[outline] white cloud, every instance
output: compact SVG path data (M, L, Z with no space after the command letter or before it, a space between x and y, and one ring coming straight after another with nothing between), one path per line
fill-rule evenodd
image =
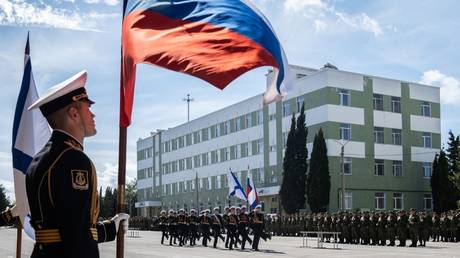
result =
M457 78L443 74L437 70L428 70L423 73L420 83L438 86L440 87L440 93L441 103L446 104L459 105L460 103L459 98L460 100L460 82Z
M107 18L107 16L101 15L96 15L95 11L90 14L78 13L77 11L55 8L49 5L43 3L39 4L32 4L22 0L13 1L5 0L0 0L0 25L27 26L31 26L31 25L48 27L69 29L78 30L92 30L96 32L98 23L101 18ZM112 3L114 1L108 1Z
M353 28L361 30L366 31L372 32L376 37L384 33L383 32L382 28L376 20L371 18L365 13L361 13L360 15L352 16L345 13L339 12L335 12L335 14L338 18L339 21Z
M112 187L113 188L117 187L118 173L118 164L116 163L107 162L103 164L104 168L102 170L98 170L97 172L98 180L98 187L102 187L104 189L108 186ZM137 164L129 159L127 159L126 170L126 184L134 179L133 177L129 176L129 174L134 174L134 175L138 174L136 172Z
M307 7L312 8L310 7L321 9L325 9L329 6L326 3L321 0L286 0L284 4L284 6L285 10L290 11L294 11L298 12L303 10Z
M90 4L96 4L103 3L110 6L114 6L118 5L119 1L117 0L101 0L103 1L99 0L85 0L85 3Z
M327 27L327 23L325 21L321 20L315 20L314 23L315 31L319 32L320 31L324 31Z

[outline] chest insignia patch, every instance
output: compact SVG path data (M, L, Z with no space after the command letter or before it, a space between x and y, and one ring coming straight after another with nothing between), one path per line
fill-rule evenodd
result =
M74 189L81 190L88 190L89 188L88 171L84 170L71 170L72 180L72 186Z

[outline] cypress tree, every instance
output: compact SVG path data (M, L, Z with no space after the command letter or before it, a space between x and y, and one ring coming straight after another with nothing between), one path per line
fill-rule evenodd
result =
M111 187L107 186L105 191L104 202L104 217L107 218L114 215L115 214L111 213L112 210L113 196Z
M297 209L301 209L305 207L306 199L306 178L308 170L308 162L307 164L308 156L308 151L306 146L307 142L308 130L306 127L306 121L304 109L304 104L302 104L300 114L297 119L296 136L295 134L296 142L296 153L295 158L296 160L294 164L296 167L296 179L297 177L296 187L298 190L298 204Z
M328 210L330 190L331 185L330 180L329 169L326 144L323 133L322 129L320 128L314 139L313 148L310 161L310 170L307 177L307 199L310 206L312 212L324 212Z
M99 192L99 217L105 217L105 212L104 207L105 209L104 203L104 199L102 190L102 186L101 185Z
M287 214L292 214L298 211L298 198L296 186L298 182L296 182L295 171L295 161L296 131L296 121L293 113L291 121L291 126L288 135L283 163L283 176L279 194L282 208L284 209Z
M117 210L117 199L118 201L117 194L118 196L117 191L117 190L115 187L113 190L113 197L111 205L111 208L109 216L114 216L116 214Z
M433 211L438 212L442 211L441 210L440 205L441 205L439 193L441 188L440 183L440 175L438 163L439 156L436 153L432 166L432 175L430 181L432 191Z
M432 189L433 197L433 201L435 205L434 210L438 212L444 212L453 209L457 207L456 200L457 202L456 194L456 190L452 182L449 177L449 164L444 150L441 150L437 160L436 169L433 169L433 172L431 180ZM436 195L436 201L434 200Z
M449 132L449 136L447 144L448 146L446 150L447 154L448 161L449 167L449 174L452 174L460 172L460 159L459 155L460 147L460 140L459 136L455 137L451 130Z

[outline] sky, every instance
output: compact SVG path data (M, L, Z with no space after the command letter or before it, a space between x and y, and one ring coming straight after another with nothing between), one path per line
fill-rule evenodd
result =
M411 1L389 0L363 1L345 0L252 0L254 4L267 16L274 28L291 64L315 68L319 68L328 62L343 70L433 85L441 87L441 116L442 142L446 141L448 130L460 135L460 65L460 20L458 13L460 2L453 0L435 1L415 0ZM116 187L118 156L118 127L121 20L122 5L120 0L50 0L46 1L0 0L0 107L3 117L0 121L0 183L6 187L9 196L13 199L13 179L11 157L11 134L15 104L19 91L23 70L24 46L28 30L30 35L32 65L38 92L42 93L48 88L84 69L88 71L87 91L96 104L91 108L96 115L98 135L85 139L85 150L95 164L98 174L98 185ZM222 91L194 77L147 65L139 65L137 69L136 91L132 125L128 129L127 182L136 177L136 143L139 138L145 138L158 129L165 129L174 127L187 121L187 104L183 100L189 93L194 100L190 108L191 120L265 91L265 75L269 67L255 69L238 78Z

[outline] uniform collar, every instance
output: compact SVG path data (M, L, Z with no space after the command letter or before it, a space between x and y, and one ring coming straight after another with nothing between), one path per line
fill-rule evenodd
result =
M71 147L83 151L83 144L74 137L74 136L67 132L63 130L57 129L53 129L53 135L61 135L67 138L68 139L64 139L64 142Z

